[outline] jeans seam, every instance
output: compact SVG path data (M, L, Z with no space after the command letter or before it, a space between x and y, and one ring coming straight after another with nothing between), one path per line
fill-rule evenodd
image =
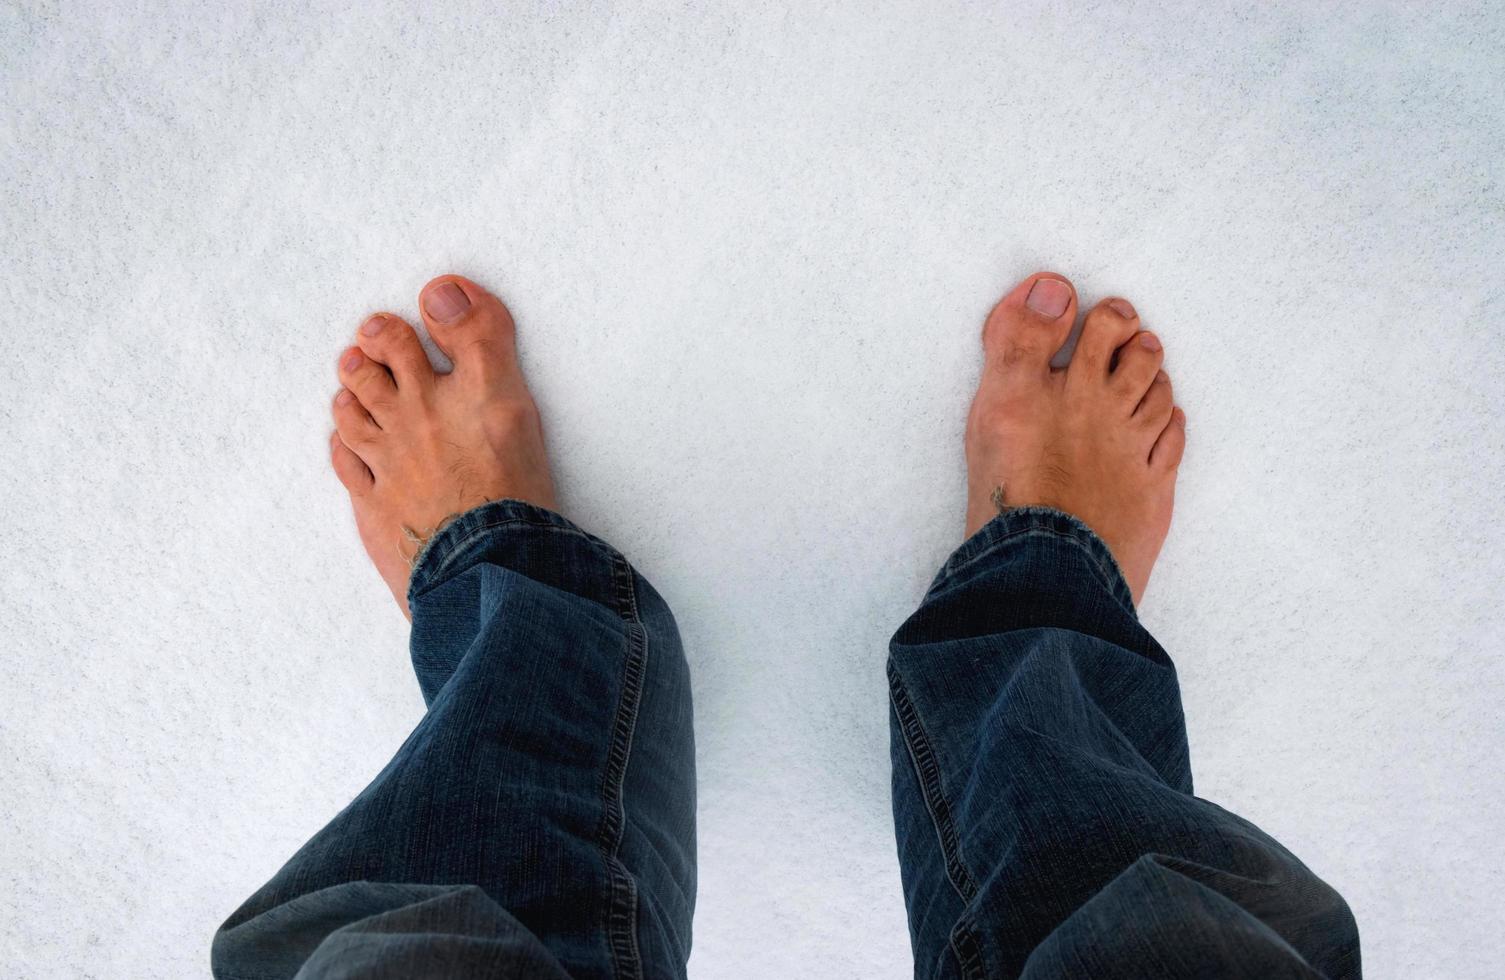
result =
M978 937L970 912L964 911L953 928L948 938L948 943L957 961L961 975L969 980L983 980L986 976Z
M891 703L940 848L948 880L964 903L971 903L979 890L960 853L960 843L949 804L941 787L939 764L920 719L894 664L890 661L888 671ZM970 916L964 911L953 926L948 941L965 977L983 977L981 957Z
M622 687L612 731L602 788L603 814L596 839L606 865L609 889L606 920L606 933L615 975L620 978L641 978L641 958L636 929L637 885L618 855L625 828L624 784L646 670L648 654L645 631L639 618L632 569L620 554L611 554L616 610L626 626L626 647L622 673Z

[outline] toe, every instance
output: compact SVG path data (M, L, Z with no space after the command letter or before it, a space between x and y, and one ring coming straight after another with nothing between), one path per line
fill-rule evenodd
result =
M370 490L374 483L372 474L365 464L343 441L337 430L332 434L330 442L331 464L339 480L352 495L360 495Z
M368 461L374 453L374 444L380 433L380 428L359 400L348 389L341 389L334 398L332 410L337 432L344 445L364 461Z
M1138 331L1139 319L1133 306L1125 299L1111 298L1099 302L1086 316L1068 370L1072 375L1100 379L1109 373L1113 353Z
M1111 372L1111 386L1126 407L1126 413L1132 413L1155 381L1163 362L1164 353L1161 343L1152 333L1140 331L1118 348L1113 358L1114 366Z
M1149 461L1151 466L1171 470L1179 466L1184 452L1186 437L1186 417L1183 409L1175 408L1169 421L1154 445Z
M380 423L384 417L388 417L395 407L397 390L393 377L384 365L365 355L360 347L350 347L342 354L339 362L338 377L342 384L356 396L367 412Z
M387 369L399 391L405 391L422 389L433 383L435 374L413 328L399 317L379 312L369 318L357 332L356 343L366 356Z
M1172 384L1164 371L1158 371L1134 413L1134 419L1152 434L1160 432L1170 420L1174 403Z
M426 326L434 340L455 365L456 374L489 381L508 379L516 375L515 330L510 312L500 300L478 285L463 277L447 275L436 278L426 285L420 295L420 305Z
M983 339L986 356L989 366L1012 373L1021 371L1043 375L1049 371L1051 358L1065 342L1074 320L1077 306L1076 294L1070 282L1058 274L1043 272L1028 277L1001 300L991 312L984 326Z

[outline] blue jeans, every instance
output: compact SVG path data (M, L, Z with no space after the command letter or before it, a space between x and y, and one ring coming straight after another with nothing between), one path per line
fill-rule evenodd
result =
M464 514L436 536L417 562L410 587L412 662L429 711L378 777L227 920L213 940L213 970L219 978L684 977L695 893L695 786L690 683L675 623L663 600L617 551L556 514L515 501L494 502ZM1107 549L1085 525L1060 512L1020 508L995 519L950 557L918 610L894 635L889 658L894 818L917 977L1252 976L1359 976L1357 927L1343 899L1272 838L1241 818L1194 796L1177 682L1169 658L1137 621L1127 587Z

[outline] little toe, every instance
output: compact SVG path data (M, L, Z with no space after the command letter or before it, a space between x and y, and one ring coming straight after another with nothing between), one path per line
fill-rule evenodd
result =
M1125 405L1127 414L1133 412L1157 378L1164 358L1163 346L1155 335L1144 330L1135 334L1117 349L1113 358L1114 365L1110 375L1112 388Z
M1151 433L1159 433L1170 420L1174 403L1173 389L1168 375L1162 370L1158 372L1134 412L1134 419Z
M421 389L433 383L435 373L413 328L402 318L379 312L367 319L357 332L356 343L367 357L386 367L399 391Z
M1068 370L1069 374L1081 378L1101 379L1109 373L1114 352L1139 330L1139 318L1132 304L1121 298L1111 298L1099 302L1086 316Z
M360 495L369 491L374 484L374 479L370 470L357 454L345 445L338 431L332 433L330 442L331 464L342 485L353 495Z
M360 347L350 347L341 356L337 375L343 386L351 391L373 418L379 422L395 409L397 388L392 375L383 364L365 355Z
M430 335L454 364L456 374L487 381L515 378L520 381L515 355L515 326L509 310L498 298L470 280L452 274L433 279L420 293L420 308Z
M1180 464L1184 451L1186 439L1186 417L1184 411L1178 407L1173 409L1170 419L1158 438L1152 450L1149 461L1151 466L1173 471Z
M984 350L989 366L1008 372L1023 372L1044 375L1049 371L1051 358L1064 344L1074 322L1077 306L1075 290L1069 281L1055 273L1041 272L1026 278L998 302L986 320L983 333Z
M332 412L337 432L345 446L366 462L374 453L375 443L382 430L359 400L348 390L342 388L335 396L332 406Z

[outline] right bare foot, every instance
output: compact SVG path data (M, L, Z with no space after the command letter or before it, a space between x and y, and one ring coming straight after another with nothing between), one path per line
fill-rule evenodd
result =
M428 283L420 295L420 307L430 335L455 365L451 374L437 375L411 326L396 315L377 313L357 331L356 344L341 355L338 374L343 386L333 401L336 430L331 439L332 465L350 495L362 543L405 615L410 615L406 596L412 561L421 544L447 519L486 502L511 497L557 511L538 413L516 360L514 320L501 301L476 284L459 276L442 276Z
M966 435L968 470L968 538L1004 508L1037 505L1064 511L1083 521L1106 543L1124 573L1136 604L1140 601L1170 524L1176 475L1185 445L1185 412L1174 406L1170 381L1161 367L1164 352L1154 335L1141 330L1135 309L1124 299L1106 299L1089 311L1068 368L1052 370L1049 362L1068 337L1078 308L1075 290L1065 277L1039 272L1023 281L997 304L983 327L985 370L969 416Z

